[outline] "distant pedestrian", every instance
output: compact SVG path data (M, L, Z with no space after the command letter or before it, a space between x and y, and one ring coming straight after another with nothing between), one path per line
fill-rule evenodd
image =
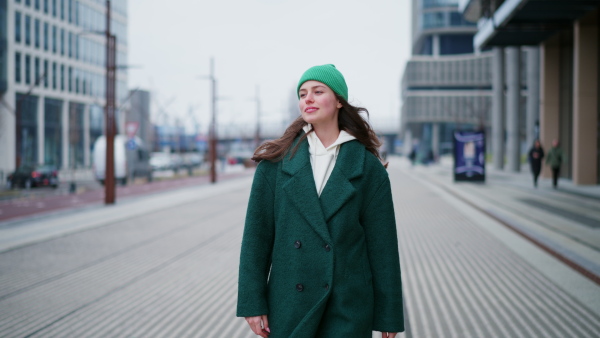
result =
M535 140L533 147L529 150L528 158L533 176L534 185L537 189L538 176L539 177L541 171L542 161L544 157L544 151L539 140Z
M404 329L402 291L396 228L390 181L378 151L380 143L374 131L360 113L368 114L368 110L348 104L348 89L343 75L332 65L310 67L302 76L297 87L301 115L286 130L281 138L263 144L256 149L253 160L260 161L256 169L246 216L240 259L237 316L245 318L253 332L262 337L294 337L363 338L372 337L372 331L382 331L382 337L394 337Z
M414 146L408 156L409 159L412 165L414 166L416 162L416 149Z
M555 189L557 188L558 180L560 173L560 168L564 160L565 156L563 150L559 146L559 142L556 138L552 143L552 147L547 155L546 162L551 167L553 176L553 186Z

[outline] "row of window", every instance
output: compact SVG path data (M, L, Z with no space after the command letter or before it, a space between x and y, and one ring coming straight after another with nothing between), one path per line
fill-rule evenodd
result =
M403 111L409 119L414 120L430 118L436 118L448 120L462 120L467 119L476 120L482 117L484 121L489 121L489 117L491 109L491 96L429 96L425 97L415 96L404 97L404 104Z
M476 26L476 23L466 21L461 13L457 12L443 11L437 12L429 12L423 13L421 21L421 28L424 29L436 28L445 27L471 27Z
M447 7L458 6L458 0L422 0L422 8Z
M60 12L60 17L63 21L66 17L65 13L69 13L69 22L72 22L74 15L68 9L74 10L80 3L80 1L68 0L15 0L16 3L24 3L25 6L29 7L33 6L34 10L43 10L44 13L49 14L51 13L56 18ZM125 15L127 14L127 0L112 0L112 11ZM101 5L105 5L106 1L104 0L92 0Z
M50 26L48 22L42 22L38 19L33 19L33 32L30 30L32 18L28 15L24 16L25 27L24 34L22 34L21 26L22 14L19 12L15 12L15 41L19 43L23 42L27 47L32 45L36 48L65 56L78 60L100 66L105 66L105 45L79 35L54 25ZM125 61L125 53L120 52L118 55L118 61L122 65Z
M404 80L407 86L424 86L449 85L455 86L474 85L491 85L491 72L492 60L490 56L476 58L459 60L427 61L409 61L405 69Z
M65 91L84 95L88 95L96 97L104 97L105 93L105 79L104 74L100 74L68 66L37 57L33 57L27 54L23 55L19 52L15 52L15 83L34 84L55 90Z
M82 34L100 34L105 31L106 23L104 14L84 4L76 6L74 25L82 28L79 33L73 33L77 35ZM24 34L25 44L30 45L33 39L36 47L40 47L41 35L41 30L42 24L40 18L33 18L29 15L23 15L20 11L15 11L15 41L20 43ZM117 37L117 42L123 44L127 44L127 35L126 26L120 22L113 19L111 21L111 33ZM44 32L47 41L49 23L43 22ZM69 21L71 24L71 14L69 14ZM24 23L24 31L22 28Z

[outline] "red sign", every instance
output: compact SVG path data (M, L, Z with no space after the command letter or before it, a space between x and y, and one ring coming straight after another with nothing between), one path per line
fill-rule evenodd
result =
M136 134L139 127L139 123L137 122L126 122L126 124L125 128L127 137L130 139L134 138L134 137Z

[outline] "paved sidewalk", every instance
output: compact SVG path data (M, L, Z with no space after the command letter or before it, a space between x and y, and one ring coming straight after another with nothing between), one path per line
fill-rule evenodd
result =
M235 318L237 271L243 223L251 179L245 178L230 181L222 185L184 189L160 196L138 199L135 204L82 212L36 223L39 229L69 228L58 237L40 238L30 244L22 243L0 255L0 337L254 337L243 319ZM419 169L414 170L393 158L389 169L396 208L407 314L407 331L402 337L596 337L600 334L599 286L493 219L475 209L430 179L438 174Z

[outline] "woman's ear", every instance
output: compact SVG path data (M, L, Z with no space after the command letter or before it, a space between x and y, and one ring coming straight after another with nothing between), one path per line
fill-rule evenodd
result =
M337 104L337 108L340 109L344 106L342 104L338 99Z

